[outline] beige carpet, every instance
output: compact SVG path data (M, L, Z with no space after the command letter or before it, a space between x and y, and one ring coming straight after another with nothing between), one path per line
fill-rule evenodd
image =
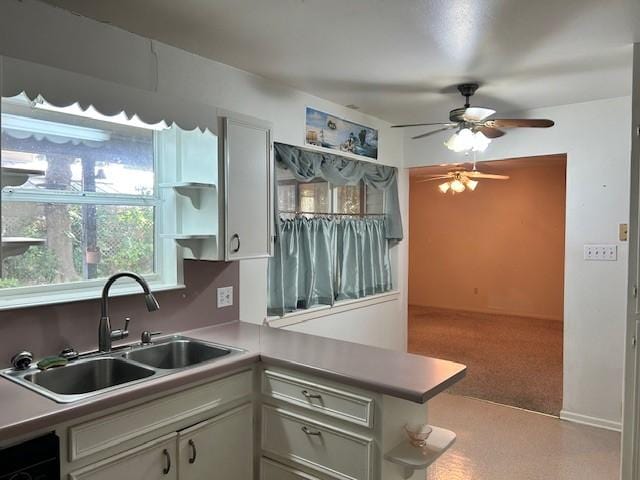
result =
M466 378L451 388L449 392L559 416L562 403L562 322L514 316L476 313L412 306L409 310L409 352L446 359L462 363L468 366Z

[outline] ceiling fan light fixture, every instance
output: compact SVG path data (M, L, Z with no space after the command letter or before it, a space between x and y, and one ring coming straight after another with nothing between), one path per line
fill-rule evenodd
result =
M469 179L467 178L465 182L464 182L466 187L472 191L476 191L475 190L479 182L475 180Z
M470 150L473 148L474 136L473 132L467 128L461 128L458 132L453 134L445 144L449 149L455 152L465 152Z
M450 182L450 187L452 191L456 193L460 193L464 192L466 188L463 182L459 179L454 180Z
M450 183L448 182L444 182L438 186L439 190L444 194L445 194L449 191L450 187Z
M487 148L490 143L491 143L491 139L485 136L481 131L477 131L477 132L473 134L473 145L472 150L475 151L484 152Z
M474 133L470 128L462 128L461 130L453 134L445 144L449 149L455 152L462 152L477 151L481 152L485 151L488 146L492 141L480 131Z

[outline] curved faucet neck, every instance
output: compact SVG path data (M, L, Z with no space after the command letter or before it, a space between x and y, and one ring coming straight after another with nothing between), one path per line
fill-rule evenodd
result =
M101 312L101 318L108 318L108 301L109 291L111 287L117 280L121 278L126 277L130 278L136 281L142 288L145 294L150 294L151 292L149 287L147 283L143 278L136 274L132 272L121 272L111 276L107 281L104 286L102 291Z

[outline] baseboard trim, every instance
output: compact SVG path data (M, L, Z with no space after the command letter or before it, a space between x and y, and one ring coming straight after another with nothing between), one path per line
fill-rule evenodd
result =
M621 422L616 422L596 417L593 417L572 412L565 410L561 410L560 415L560 419L581 424L600 428L618 432L621 432L622 428Z

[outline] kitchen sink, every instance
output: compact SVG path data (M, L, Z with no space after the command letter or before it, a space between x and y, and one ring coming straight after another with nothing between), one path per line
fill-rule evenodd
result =
M179 371L245 351L232 347L203 342L187 337L177 335L162 339L150 344L137 344L115 348L111 352L85 354L63 366L41 371L33 364L27 370L17 370L12 368L0 371L0 375L59 403L68 403L89 398L110 391L173 374Z
M89 393L146 378L155 374L154 370L130 363L122 359L108 357L106 358L95 358L77 363L72 363L62 368L54 368L25 375L25 380L57 394L66 395L76 395Z
M228 348L204 343L184 337L173 337L163 342L159 342L153 345L129 351L124 354L123 357L130 360L159 369L167 369L171 370L184 368L195 365L228 355L234 350Z

